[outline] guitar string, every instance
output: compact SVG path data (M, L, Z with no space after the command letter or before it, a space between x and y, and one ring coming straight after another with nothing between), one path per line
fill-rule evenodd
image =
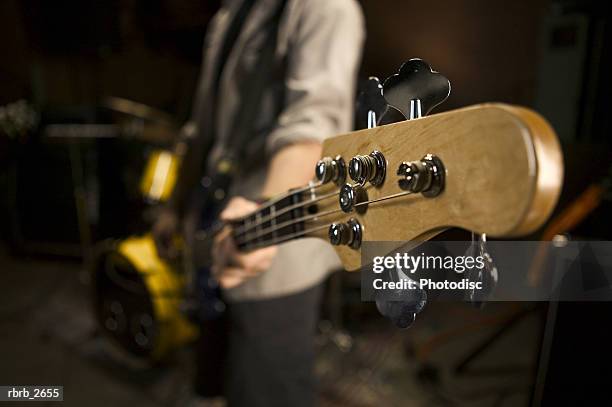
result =
M309 220L327 216L338 212L343 211L340 209L335 209L311 215L304 216L296 219L292 219L275 225L272 227L266 228L258 231L259 234L255 234L257 235L252 238L256 239L259 237L267 235L273 233L278 230ZM240 240L236 240L236 244L242 244L248 242L251 237L248 233L245 235L245 239Z
M276 230L291 226L307 220L314 219L336 213L341 211L341 209L337 209L335 210L331 210L317 214L306 216L288 221L284 222L276 227L266 228L258 231L253 235L246 235L246 238L240 241L237 241L238 244L247 244L264 236L268 235ZM410 191L406 191L359 203L354 205L356 207L367 205L412 194Z
M278 238L274 239L257 242L257 246L254 247L264 247L275 244L282 243L282 241L287 241L307 233L329 227L329 224L323 226L315 228L315 230L310 229L300 233L296 236L293 236L293 234L287 235L288 239L277 242ZM413 194L411 191L406 191L366 201L354 205L355 207L362 206L389 200L394 199ZM253 242L270 233L269 231L262 233L258 233L254 236L249 236L250 239L246 239L238 244L250 245ZM296 220L283 227L287 227L294 224L300 223L301 221ZM341 209L333 210L333 213L341 211ZM318 215L321 216L325 216L331 213L323 213L326 215Z
M259 206L257 210L262 210L272 206L283 199L287 198L293 195L299 194L304 192L309 191L315 190L325 185L327 185L320 182L315 182L317 183L305 185L297 188L293 190L290 190L284 193L274 197L266 201ZM246 220L248 217L253 215L253 212L243 216L235 219L232 221L237 221Z
M312 228L290 234L283 237L261 242L256 242L253 246L250 242L245 244L251 246L244 250L251 250L266 247L272 245L278 244L289 241L297 237L299 237L309 233L315 232L319 230L326 229L330 226L327 225L323 225L321 226Z
M254 229L263 224L274 220L284 214L293 210L305 207L313 203L337 196L340 193L339 192L330 193L311 200L305 201L283 208L277 212L261 218L256 222L254 223L233 228L232 232L234 235L239 234L244 234L248 235L247 231ZM254 215L255 211L244 217L226 221L220 220L208 228L200 230L196 234L196 240L205 240L215 235L225 227L231 225L238 220ZM327 212L324 212L300 218L286 221L282 224L278 224L278 229L292 225L300 221L327 215ZM267 233L268 233L268 229L264 229ZM341 211L339 210L334 210L334 212ZM293 193L298 193L297 191Z
M413 192L409 191L406 191L398 193L382 197L372 200L361 202L354 205L356 207L358 207L387 200L413 194Z
M339 195L339 191L327 194L326 194L316 198L305 201L301 201L300 203L288 206L263 217L262 217L255 222L241 225L234 229L234 234L241 234L245 232L256 228L267 222L274 220L284 214L292 211L296 209L302 208L317 202L334 197ZM261 210L258 208L255 213L252 213L238 220L241 220L247 217L253 216L257 212ZM228 223L236 222L236 220L232 220Z
M284 214L296 209L302 208L316 202L333 197L339 196L339 191L331 193L310 200L301 202L281 209L273 214L271 213L268 215L257 220L257 222L241 225L234 229L234 234L244 234L250 230L255 229L263 224L274 220ZM262 208L258 208L256 211L237 219L237 221L243 220L256 214ZM377 199L373 201L363 202L356 205L359 206L378 201ZM305 188L293 193L301 193L307 191L309 188ZM237 222L233 220L227 223ZM320 183L317 187L324 185ZM364 188L369 188L369 185Z

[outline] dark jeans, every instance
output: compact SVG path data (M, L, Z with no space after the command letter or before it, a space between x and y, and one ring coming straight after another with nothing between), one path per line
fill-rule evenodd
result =
M204 334L199 348L198 366L199 372L196 386L201 395L211 395L211 385L218 390L222 387L230 407L255 406L312 406L316 404L316 386L313 372L315 327L318 319L322 288L322 284L298 293L273 299L231 303L226 314L225 321L216 321L225 327L225 337L209 332ZM220 377L225 377L224 383L219 382ZM215 342L217 346L209 346Z

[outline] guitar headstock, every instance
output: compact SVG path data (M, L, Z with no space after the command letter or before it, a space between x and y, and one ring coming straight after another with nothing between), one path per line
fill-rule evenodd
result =
M319 216L310 223L323 226L308 234L330 241L335 247L345 267L350 270L359 269L361 247L365 241L394 241L425 240L450 227L457 227L495 237L513 237L527 234L535 230L547 219L555 205L561 189L563 170L561 151L554 131L540 115L528 109L501 104L485 104L329 138L323 145L323 157L339 157L349 164L347 183L336 194L337 188L332 182L318 188L317 195L331 197L317 202Z
M359 98L363 130L327 139L323 145L323 156L315 168L316 182L267 202L254 213L240 219L234 230L236 242L240 248L247 250L279 243L306 236L323 238L334 245L346 269L355 270L361 266L361 248L366 241L390 241L402 242L427 240L447 228L457 227L493 237L513 237L527 234L535 230L548 218L559 196L563 174L562 154L554 131L540 115L528 109L502 104L485 104L434 115L422 117L446 99L450 92L450 82L421 59L412 59L403 64L400 70L381 84L377 78L370 78Z

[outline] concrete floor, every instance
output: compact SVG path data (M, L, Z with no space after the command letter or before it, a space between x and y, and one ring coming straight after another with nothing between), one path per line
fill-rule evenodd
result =
M540 320L535 312L528 315L460 375L453 374L453 368L467 352L500 326L496 320L513 309L507 304L492 304L482 311L457 303L429 304L413 328L400 332L381 318L371 315L360 319L348 318L347 330L339 332L322 322L317 370L321 385L321 406L521 406L529 403L539 339ZM190 348L181 349L166 366L143 370L129 369L109 351L108 343L98 335L90 313L87 278L78 263L54 260L13 259L3 253L0 258L0 285L3 297L0 303L0 385L26 385L43 384L64 386L64 406L178 406L201 405L193 396L189 384L193 367Z

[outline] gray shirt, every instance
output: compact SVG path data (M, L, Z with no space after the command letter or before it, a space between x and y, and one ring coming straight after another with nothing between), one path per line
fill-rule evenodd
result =
M253 198L258 197L265 179L265 173L270 157L283 146L302 141L313 140L321 141L327 137L350 131L353 117L356 77L365 33L362 12L355 0L289 0L280 21L275 61L267 67L272 74L275 64L284 63L284 76L266 86L261 99L259 113L253 124L253 133L245 147L248 155L249 169L238 178L232 188L231 194ZM209 162L214 162L228 142L234 121L240 119L240 88L256 60L271 27L265 23L278 7L278 0L259 0L254 4L228 57L221 76L216 104L217 119L212 121L210 108L213 77L218 55L227 29L240 5L241 0L226 0L211 22L204 44L204 57L192 117L193 134L199 137L207 137L205 129L215 123L215 136ZM291 294L308 288L320 282L330 271L340 265L330 245L317 239L309 238L281 244L277 255L268 271L224 293L231 300L261 299Z

